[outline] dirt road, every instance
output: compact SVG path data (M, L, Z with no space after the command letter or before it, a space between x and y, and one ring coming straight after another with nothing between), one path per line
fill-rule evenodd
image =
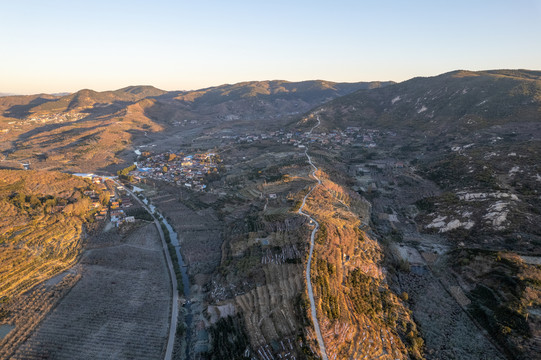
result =
M306 277L308 292L310 303L311 315L322 358L324 360L328 359L326 352L325 346L317 318L315 303L311 281L311 265L314 246L315 236L319 227L319 223L309 215L302 211L306 203L306 200L316 187L321 184L321 180L315 175L318 169L313 163L306 149L305 152L309 163L313 169L311 175L317 180L318 184L311 189L305 196L301 206L298 211L298 213L310 219L310 223L314 223L315 225L311 234L309 256L306 269ZM318 123L311 129L309 133L312 133L313 130L320 125L320 120L317 116Z

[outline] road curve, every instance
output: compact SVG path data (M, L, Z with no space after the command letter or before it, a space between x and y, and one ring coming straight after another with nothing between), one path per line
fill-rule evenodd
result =
M319 228L319 223L309 215L303 211L304 205L305 207L307 197L311 194L316 187L321 184L321 180L317 177L316 172L318 169L313 163L308 153L308 149L306 147L305 154L307 157L308 161L312 168L311 176L317 180L318 184L311 189L305 196L303 199L302 204L297 213L305 216L312 222L315 224L311 234L309 256L306 269L306 277L308 292L310 303L311 316L320 350L322 359L324 360L328 360L324 343L317 317L315 303L311 281L311 265L315 239L315 235ZM318 115L317 117L318 123L308 132L311 133L314 129L320 125L320 120Z
M124 188L137 202L147 210L154 220L154 223L159 233L162 243L162 245L168 268L171 281L173 297L172 302L172 308L169 332L164 360L171 360L175 341L176 330L179 310L178 305L178 293L176 276L174 270L173 265L161 225L147 205L142 201L131 191L124 186ZM119 186L123 186L115 180L112 180Z

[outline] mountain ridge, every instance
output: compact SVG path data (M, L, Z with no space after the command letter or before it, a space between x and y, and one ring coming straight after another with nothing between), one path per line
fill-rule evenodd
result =
M408 128L412 130L427 131L438 133L453 130L471 130L504 123L520 116L522 120L534 121L538 118L541 101L541 72L528 70L495 70L474 72L462 70L458 70L432 77L419 77L370 91L360 90L336 99L316 109L322 112L323 122L330 121L329 127L346 123L384 126L390 128ZM335 120L340 113L340 121Z
M62 96L47 94L19 95L5 95L0 103L0 109L9 112L5 105L13 102L23 105L25 99L32 99L40 97L49 101L45 104L39 104L35 106L30 106L28 112L65 111L87 107L102 102L120 101L135 102L147 98L159 98L166 99L171 98L186 102L191 102L204 96L212 92L211 98L218 98L214 102L234 100L241 98L257 97L259 95L276 95L282 93L292 93L328 90L329 95L340 96L360 88L375 88L393 83L388 81L384 82L377 81L369 82L362 82L342 83L323 80L310 80L298 82L283 80L266 80L264 81L248 81L232 84L226 84L194 90L185 91L181 90L168 91L162 90L150 85L133 85L115 90L97 91L90 89L83 89Z

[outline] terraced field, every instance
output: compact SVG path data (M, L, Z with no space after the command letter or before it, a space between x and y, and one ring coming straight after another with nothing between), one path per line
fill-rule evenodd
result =
M82 195L83 190L90 188L91 184L81 179L65 174L53 172L25 171L14 171L0 170L0 237L0 298L8 299L18 295L31 288L38 283L51 277L74 265L80 254L84 238L83 225L90 211L90 200Z
M77 284L41 324L36 331L18 350L11 358L18 359L155 359L163 357L167 336L171 296L168 275L158 234L153 224L148 224L123 238L113 230L102 234L91 241L81 260L81 279Z

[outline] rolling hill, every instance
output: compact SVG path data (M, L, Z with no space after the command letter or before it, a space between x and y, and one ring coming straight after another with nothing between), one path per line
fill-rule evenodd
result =
M289 82L285 81L265 81L234 84L193 91L178 91L168 92L149 86L131 86L113 91L98 92L86 89L62 97L50 95L17 96L0 98L1 147L4 167L19 168L21 163L31 162L34 168L80 171L93 171L123 162L119 154L135 141L148 141L149 136L161 136L167 138L173 133L182 132L184 137L187 129L178 127L188 122L192 136L202 133L203 129L227 127L238 121L249 123L256 128L272 119L272 125L277 127L277 122L307 111L319 104L362 88L375 88L390 84L377 82L365 83L337 83L322 81Z
M430 134L437 135L451 131L457 132L470 131L515 122L538 121L541 101L541 73L537 71L521 70L496 70L479 72L465 71L456 71L429 78L417 78L371 91L360 90L325 104L322 119L329 121L329 126L338 125L354 124L420 131Z

